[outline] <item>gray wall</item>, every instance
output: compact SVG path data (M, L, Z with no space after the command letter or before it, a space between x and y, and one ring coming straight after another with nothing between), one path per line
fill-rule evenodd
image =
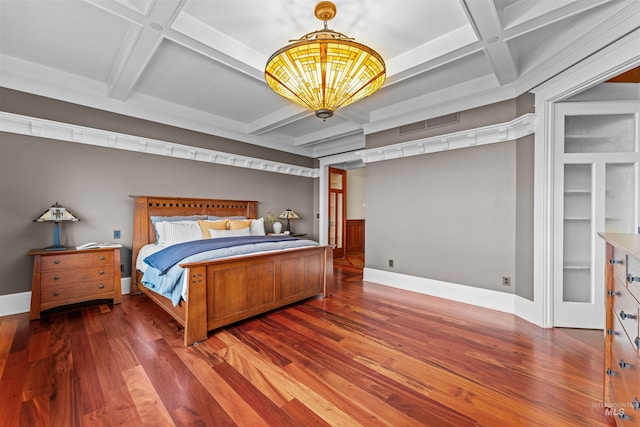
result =
M365 205L366 201L365 197L366 179L365 168L359 168L355 169L347 170L347 182L346 219L365 219Z
M533 137L520 140L366 164L366 267L516 294L529 298L533 293L532 267L533 193ZM409 137L399 134L397 129L367 136L367 149L404 141L449 133L485 125L510 121L533 107L532 96L527 96L463 112L458 123L414 133ZM511 288L502 285L502 276L510 276L512 283ZM388 266L388 259L394 259L394 268Z
M115 241L130 248L132 237L133 200L128 195L157 195L260 200L258 213L261 217L269 211L279 214L286 208L293 208L301 217L293 226L296 232L307 232L313 237L317 236L317 184L314 179L198 162L7 133L0 134L0 295L29 291L31 287L32 260L26 254L29 249L52 245L53 225L48 223L33 223L33 219L56 201L74 211L83 221L62 224L62 244L75 245L89 241ZM315 163L312 159L223 139L185 130L7 90L3 90L0 94L0 110L164 140L312 167ZM122 239L114 240L113 230L122 230Z

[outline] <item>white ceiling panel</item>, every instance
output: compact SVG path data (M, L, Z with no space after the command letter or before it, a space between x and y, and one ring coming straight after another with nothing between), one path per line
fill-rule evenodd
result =
M387 66L387 80L379 92L337 112L326 122L272 92L264 80L264 66L270 55L290 41L323 27L312 13L316 2L299 0L0 0L0 84L6 87L150 119L251 143L316 157L362 148L365 133L381 130L478 105L525 92L640 27L640 21L627 18L640 15L640 0L336 0L337 14L327 27L353 38L381 53Z
M4 54L106 83L131 24L119 18L98 9L84 2L70 1L3 1L0 16L0 49ZM83 15L83 19L76 18Z
M146 68L134 90L144 94L216 115L223 116L240 122L253 121L270 112L272 108L283 108L289 105L287 101L271 91L263 82L247 78L216 62L191 50L169 41L164 41Z

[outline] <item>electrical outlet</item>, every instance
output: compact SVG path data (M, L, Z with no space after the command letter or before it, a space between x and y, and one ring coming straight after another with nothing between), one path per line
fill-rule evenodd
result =
M510 277L506 276L503 276L502 279L502 285L505 286L511 286L511 281Z
M393 259L389 259L388 262L388 266L390 267L394 267L394 261Z
M114 234L114 239L120 239L121 237L121 231L119 230L114 230L113 236Z

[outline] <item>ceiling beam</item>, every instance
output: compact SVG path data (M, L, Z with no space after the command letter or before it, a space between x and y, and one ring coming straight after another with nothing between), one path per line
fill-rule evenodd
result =
M484 51L493 68L494 73L500 85L512 83L518 79L518 69L515 61L507 43L502 40L502 27L499 17L492 0L466 0L465 5L466 9L479 37L483 41L484 47Z
M186 0L170 0L156 1L151 8L147 16L114 2L105 2L93 0L85 0L93 5L115 15L123 18L130 22L130 28L120 51L119 56L115 61L108 84L107 97L123 101L129 97L133 88L164 38L163 30L169 28L183 7Z

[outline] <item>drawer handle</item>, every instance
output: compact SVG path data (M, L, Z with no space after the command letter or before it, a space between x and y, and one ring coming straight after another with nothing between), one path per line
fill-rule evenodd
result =
M104 273L104 271L102 270L98 273L101 275L105 274Z
M54 279L55 280L59 280L59 276L54 276L53 280Z
M634 397L633 401L632 402L632 406L635 410L636 411L640 411L640 402L637 397Z
M640 336L639 336L635 338L634 342L637 348L640 350Z
M632 274L628 274L627 277L627 281L631 283L632 282L640 282L640 276L633 276Z
M623 260L619 259L613 259L613 258L609 260L609 263L613 265L618 264L618 265L622 265L623 264Z
M607 292L608 296L619 296L621 295L619 291L612 290L608 290Z
M618 374L610 368L609 367L606 371L606 375L609 376L614 376Z
M54 291L53 294L53 296L59 296L59 292L58 291Z
M618 413L618 418L623 421L628 420L630 420L630 416L624 413L622 409L620 409Z
M621 319L625 320L626 319L634 319L637 317L634 315L626 313L623 311L621 311L620 314Z
M614 336L619 334L615 331L611 329L607 329L607 335L609 335Z
M54 264L59 264L60 262L60 261L56 259L56 260L53 261Z
M626 362L622 359L621 358L618 364L622 370L623 369L628 368L628 369L632 368L632 366L631 364Z
M99 256L101 257L98 259L103 260L106 258L104 256Z
M100 284L99 287L100 289L104 289L105 285L104 287L104 284Z

